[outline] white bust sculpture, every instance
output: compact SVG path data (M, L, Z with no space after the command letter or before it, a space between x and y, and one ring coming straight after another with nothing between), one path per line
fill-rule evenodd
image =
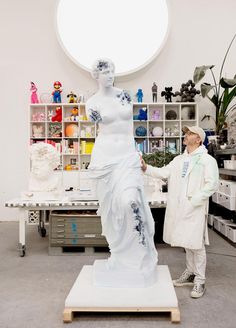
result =
M133 116L131 98L126 91L114 87L114 65L109 59L99 59L93 64L92 75L97 81L99 86L98 92L89 99L86 104L86 112L89 119L99 124L99 132L93 150L89 167L90 177L97 181L97 192L100 207L97 213L101 215L102 227L102 233L107 239L110 250L110 259L103 261L94 261L94 284L98 286L125 287L143 287L153 284L156 278L157 253L153 242L154 228L154 222L143 191L143 179L139 155L136 150L133 134Z
M36 200L40 200L44 199L46 200L50 200L59 199L61 192L61 176L54 173L54 169L57 168L60 163L60 155L57 151L56 148L49 144L43 142L39 143L36 143L30 146L31 169L29 183L29 191L25 193L23 197Z

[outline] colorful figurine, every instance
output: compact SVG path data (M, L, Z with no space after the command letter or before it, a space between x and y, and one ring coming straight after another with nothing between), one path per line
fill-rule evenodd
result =
M155 82L153 82L152 91L152 96L153 102L157 102L157 90L158 90L157 86Z
M56 106L56 112L55 114L51 119L52 122L62 122L62 107L58 106L57 108Z
M71 91L67 96L68 99L69 97L69 103L77 103L78 102L78 98L76 94L75 94Z
M168 102L172 102L172 96L174 96L176 95L172 92L173 88L171 87L165 87L165 91L162 91L161 93L161 97L165 97L166 101Z
M142 89L138 89L138 92L136 93L137 99L138 102L142 102L143 98L143 94Z
M137 117L138 120L143 121L143 120L146 121L147 119L147 109L145 108L140 108L139 110L138 119Z
M78 107L75 106L71 111L72 115L71 113L71 121L78 121L79 118L78 113Z
M32 81L31 83L31 89L30 87L31 95L31 103L39 103L37 92L37 89L34 83Z
M59 81L55 81L57 82L54 82L54 91L52 92L53 98L53 102L56 103L61 103L61 94L62 90L60 89L62 85Z

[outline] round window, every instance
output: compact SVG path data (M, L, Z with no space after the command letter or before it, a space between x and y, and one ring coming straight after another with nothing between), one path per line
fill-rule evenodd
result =
M122 0L117 1L113 0L60 0L57 9L57 29L60 42L63 48L73 61L89 72L93 62L98 58L104 57L110 59L115 63L117 76L127 75L139 70L151 62L158 54L163 46L167 36L168 26L168 9L166 0L148 0L144 1Z

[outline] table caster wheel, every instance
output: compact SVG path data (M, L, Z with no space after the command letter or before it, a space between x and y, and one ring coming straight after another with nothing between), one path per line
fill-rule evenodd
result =
M20 257L24 257L25 255L25 245L19 244L19 255Z
M25 255L25 250L21 250L19 251L20 257L24 257Z
M41 236L44 237L46 236L46 230L43 226L43 228L41 228Z

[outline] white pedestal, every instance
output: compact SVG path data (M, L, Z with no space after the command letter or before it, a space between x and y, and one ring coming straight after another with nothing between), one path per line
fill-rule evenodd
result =
M100 287L95 287L92 282L93 270L93 266L89 266L85 265L82 269L68 295L65 302L65 308L63 316L63 322L71 322L73 317L73 312L138 312L171 312L171 322L180 322L180 313L178 307L178 302L171 278L169 271L168 266L162 265L158 266L156 271L157 279L155 284L149 287L143 288L122 288Z
M107 265L109 260L95 260L93 267L93 282L92 282L95 287L102 287L119 288L123 289L124 288L145 288L154 285L156 282L157 277L156 272L156 267L150 272L146 272L143 270L117 269L108 269Z

